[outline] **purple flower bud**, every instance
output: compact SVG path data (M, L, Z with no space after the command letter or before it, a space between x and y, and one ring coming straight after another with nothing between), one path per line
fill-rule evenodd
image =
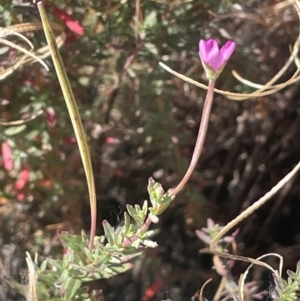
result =
M201 39L199 43L199 54L207 75L209 79L216 79L222 70L235 49L236 45L234 41L227 41L225 45L223 45L220 50L216 40L212 39L205 41Z

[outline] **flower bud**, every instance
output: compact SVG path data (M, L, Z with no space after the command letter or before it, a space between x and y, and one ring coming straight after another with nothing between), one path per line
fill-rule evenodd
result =
M216 80L216 79L222 71L228 60L232 54L235 49L236 45L234 41L229 41L219 49L217 41L213 39L210 39L206 41L201 39L199 43L199 55L206 73L206 76L211 80Z

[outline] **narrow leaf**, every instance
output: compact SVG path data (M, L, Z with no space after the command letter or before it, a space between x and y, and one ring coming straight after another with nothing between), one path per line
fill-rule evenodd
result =
M51 28L42 2L38 2L38 7L43 25L44 32L47 40L47 42L50 47L51 54L55 68L69 113L72 123L78 144L79 149L83 163L87 181L90 199L91 213L91 228L90 241L89 248L92 249L96 228L96 198L95 185L90 155L84 130L81 120L80 116L69 80L67 76L65 68L61 57Z
M64 283L62 288L65 290L65 294L64 296L65 300L72 300L72 299L75 295L77 291L80 287L81 286L81 282L79 279L69 278L64 282Z
M124 220L125 224L124 222L125 231L125 235L126 237L129 233L130 227L130 218L128 214L127 213L126 211L124 214Z
M114 244L114 228L110 225L108 221L104 220L102 223L102 224L104 228L105 235L107 239L110 246L113 246Z
M4 130L4 134L7 136L11 136L21 133L24 129L25 131L26 125L24 124L22 125L16 126L12 126Z

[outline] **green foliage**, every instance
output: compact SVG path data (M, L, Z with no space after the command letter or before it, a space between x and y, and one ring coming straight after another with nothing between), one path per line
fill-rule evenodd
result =
M149 208L150 213L150 217L153 223L154 222L158 222L158 220L157 216L161 214L170 204L171 202L175 197L172 193L172 191L169 191L165 193L161 185L153 180L152 178L149 179L148 188L148 192L150 196L150 200L152 204L152 208Z
M149 223L145 225L145 221L154 211L156 219L162 212L161 205L165 209L171 202L174 198L169 191L164 193L161 185L150 178L148 188L151 202L153 207L148 208L148 204L146 200L141 209L140 205L130 206L128 211L129 215L125 212L124 217L125 222L123 226L113 227L104 219L103 224L105 235L95 237L93 249L89 251L89 241L84 231L79 236L64 232L58 234L65 251L62 259L47 259L41 263L40 267L36 267L38 283L37 288L37 292L39 296L44 295L44 292L48 292L47 300L72 300L89 301L96 292L87 293L83 287L84 283L94 280L108 278L126 271L132 267L131 260L140 255L144 251L146 247L157 247L156 243L150 239L155 232L152 230L148 230ZM8 283L25 296L28 290L26 286L18 284L18 283L8 279ZM132 218L133 222L130 220L129 214Z
M141 209L139 205L135 205L134 207L131 205L127 205L127 210L129 214L136 222L139 226L142 226L144 224L148 209L148 205L147 201L144 201L143 207ZM133 230L130 228L128 216L126 216L125 219L125 224L126 228L125 230L127 235Z
M298 296L297 293L299 292L300 286L300 262L298 262L295 272L289 270L287 271L288 277L287 281L279 277L275 274L273 276L275 283L275 288L276 300L285 301L293 301L298 300Z

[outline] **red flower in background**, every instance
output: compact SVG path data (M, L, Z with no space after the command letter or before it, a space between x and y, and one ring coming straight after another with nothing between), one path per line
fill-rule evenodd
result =
M84 34L84 30L82 26L79 23L79 22L69 15L67 12L56 7L53 7L53 13L61 19L61 20L72 32L77 34L81 36Z
M28 164L24 164L21 171L19 172L18 177L13 186L13 190L17 193L17 198L20 202L21 201L25 198L24 189L29 182L30 178L30 168ZM14 162L13 160L11 148L8 142L3 142L1 148L2 150L3 164L6 170L10 171L14 169Z
M47 125L50 127L55 127L55 124L56 126L58 120L57 115L55 111L52 107L48 107L45 111Z
M7 142L3 142L2 145L2 153L3 161L5 169L9 171L13 170L14 167L12 153L11 149L8 143Z
M63 142L68 145L74 146L78 144L77 143L76 137L68 136L63 138Z
M164 285L164 283L162 279L157 279L146 289L142 298L142 301L149 301L153 299L156 296L160 289L162 289Z
M25 166L21 171L19 174L19 177L17 181L15 182L14 187L15 190L18 191L22 190L26 185L29 181L30 169L28 165L25 165Z
M26 186L29 182L30 176L30 168L28 164L25 164L19 174L18 180L14 183L14 189L17 193L17 198L20 202L21 201L25 198L25 195L23 191Z

